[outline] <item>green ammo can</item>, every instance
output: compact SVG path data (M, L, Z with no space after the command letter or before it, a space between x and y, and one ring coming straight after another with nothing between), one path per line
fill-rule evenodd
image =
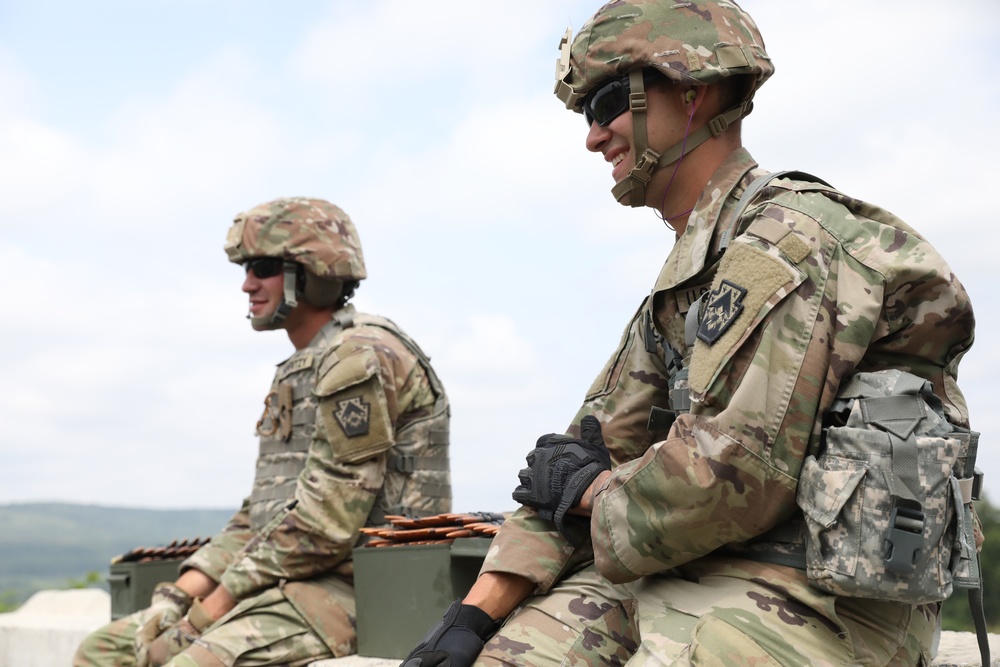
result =
M492 540L488 537L457 538L449 544L436 544L383 547L359 547L353 551L358 651L359 656L386 658L404 658L442 616L453 601L464 596L475 582Z
M145 608L149 606L153 591L160 582L174 582L179 574L179 566L183 559L178 558L143 562L117 562L111 564L108 579L111 601L111 619L115 620Z
M175 540L165 546L149 547L137 547L111 560L108 579L111 599L111 618L114 620L146 608L150 605L152 593L160 582L173 582L178 578L180 565L186 558L196 552L198 548L208 543L208 538L195 537L191 539Z

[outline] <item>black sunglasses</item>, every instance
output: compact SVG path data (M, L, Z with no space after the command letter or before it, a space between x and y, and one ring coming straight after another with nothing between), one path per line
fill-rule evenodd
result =
M255 276L259 279L266 279L277 275L281 273L283 269L283 261L281 258L267 257L255 257L247 260L243 265L246 272L253 271Z
M619 78L610 80L590 92L583 100L582 109L589 128L595 121L602 127L606 126L616 118L629 109L629 99L630 91L629 78L627 74Z

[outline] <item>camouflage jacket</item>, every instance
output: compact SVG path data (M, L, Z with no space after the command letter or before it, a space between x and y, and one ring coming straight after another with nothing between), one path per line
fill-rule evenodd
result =
M348 306L317 334L311 343L279 364L258 430L262 438L254 491L224 529L181 566L197 568L222 584L237 601L284 581L308 580L335 571L349 577L351 552L365 523L383 523L385 514L404 506L427 515L451 510L447 449L448 406L442 387L420 350L388 320L358 313ZM281 476L282 455L289 461L293 473L289 480ZM300 462L295 462L295 443L304 437ZM403 472L398 462L409 455L409 467ZM268 457L286 443L289 451ZM264 466L273 472L262 477Z
M968 296L943 259L919 234L888 212L814 183L776 179L755 198L740 220L741 232L721 254L721 235L742 192L762 172L744 149L739 149L714 173L671 252L652 291L626 329L619 346L591 388L569 431L575 434L582 415L598 416L616 468L596 499L586 548L576 549L530 509L522 508L500 530L483 571L510 572L530 578L545 592L569 567L593 554L598 570L612 582L623 582L690 562L725 546L737 546L787 520L796 510L796 485L804 456L818 444L823 418L844 379L854 372L897 367L931 380L951 422L968 427L967 407L956 383L958 361L973 342L974 319ZM669 406L666 340L681 355L689 372L692 407L665 431L650 431L646 426L651 408ZM707 307L692 347L686 342L684 317L694 299L707 291Z

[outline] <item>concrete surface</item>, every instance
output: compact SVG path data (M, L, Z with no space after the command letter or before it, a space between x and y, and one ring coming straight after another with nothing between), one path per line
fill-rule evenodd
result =
M87 634L110 621L110 598L107 592L95 589L42 591L34 595L16 611L0 615L0 667L54 667L70 665L77 646ZM933 663L934 667L981 667L975 634L969 633L943 632L937 657ZM353 656L344 658L316 661L310 667L397 667L401 660ZM1000 635L990 634L991 667L1000 667Z
M95 589L76 589L60 591L41 591L33 595L18 610L0 615L0 667L53 667L70 665L76 648L85 636L110 620L110 596L106 591Z
M981 667L981 660L976 635L971 633L943 631L939 646L938 655L932 664L936 667ZM991 667L1000 666L1000 635L990 633L989 638Z

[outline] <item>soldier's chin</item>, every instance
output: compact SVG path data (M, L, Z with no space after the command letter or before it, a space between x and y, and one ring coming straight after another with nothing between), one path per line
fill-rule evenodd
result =
M277 323L273 321L270 314L263 317L250 317L250 322L253 329L257 331L264 331L273 330L281 328L281 323Z

